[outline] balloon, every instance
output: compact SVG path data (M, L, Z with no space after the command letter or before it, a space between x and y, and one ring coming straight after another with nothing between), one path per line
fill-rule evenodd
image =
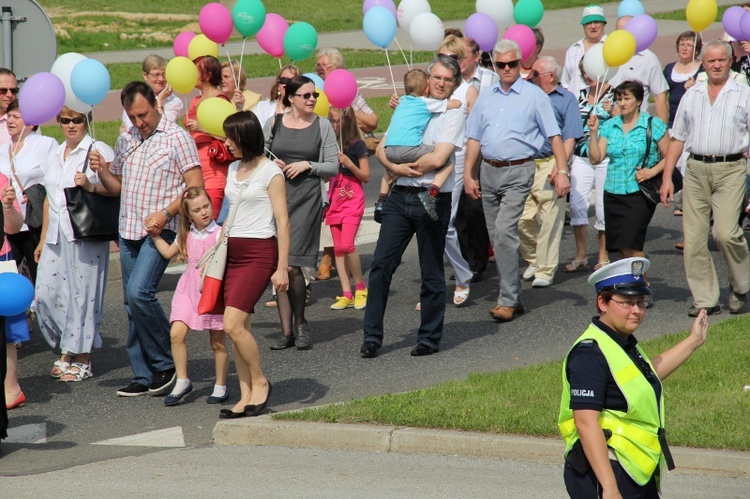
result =
M232 17L235 29L245 37L254 36L262 27L266 18L266 9L261 0L239 0L234 6L232 10Z
M536 45L536 39L534 33L528 26L521 24L517 24L508 28L503 35L503 39L506 39L514 41L518 44L521 51L522 59L527 60L534 52Z
M22 85L19 96L19 109L25 123L32 126L41 125L55 118L64 106L65 100L65 87L58 77L51 73L43 72L32 76ZM0 315L16 315L14 314L1 314Z
M302 75L310 79L314 82L315 87L321 89L324 87L324 81L321 77L314 73L305 73Z
M356 79L352 73L344 69L336 69L329 74L325 81L324 90L331 105L340 109L344 109L351 105L355 98L358 92Z
M110 89L110 75L106 67L100 61L93 59L87 59L76 64L71 74L71 87L76 96L82 101L90 106L94 106L100 103L106 96Z
M645 14L645 8L639 0L623 0L618 7L618 17L629 16L635 16Z
M444 37L444 27L442 22L435 14L429 13L421 13L412 19L410 24L409 31L414 47L418 49L434 51L438 49Z
M363 4L363 14L365 14L372 8L376 6L382 6L388 9L393 15L395 20L398 15L397 10L393 1L394 0L365 0Z
M643 14L632 17L626 24L624 29L632 34L636 41L636 52L640 52L650 47L657 37L658 31L658 27L656 21L650 16L646 14Z
M318 35L314 27L310 24L306 22L297 22L288 27L283 37L283 49L287 56L293 61L299 61L307 58L315 52L318 42Z
M168 62L165 72L166 79L169 85L176 91L183 94L187 94L195 88L199 77L198 71L194 63L189 59L185 57L175 57Z
M232 15L226 7L219 3L213 2L205 5L200 11L198 20L200 28L204 35L210 40L223 45L230 39L233 27Z
M399 25L404 31L409 32L411 23L416 16L422 13L431 13L431 8L428 0L402 0L399 4L397 11L397 20Z
M542 19L544 12L544 8L541 0L519 0L514 9L514 18L516 23L525 25L531 28L537 26Z
M190 41L188 48L188 58L193 61L199 57L209 55L218 58L218 53L219 51L217 43L212 41L202 34L199 34Z
M748 35L750 32L750 16L744 16L748 12L743 9L743 13L740 17L739 24L741 35L737 40L745 40L750 39Z
M328 99L324 92L316 86L316 90L319 94L314 110L315 114L316 114L322 118L327 118L330 108L330 104Z
M603 44L603 57L608 66L621 66L629 61L636 51L636 41L634 36L629 32L625 30L616 30L609 35Z
M175 39L173 43L173 48L175 56L188 57L189 55L188 49L189 45L193 38L197 36L194 32L187 31L179 34Z
M86 59L86 57L78 53L70 52L59 56L53 64L50 72L59 78L63 84L65 89L65 106L79 113L86 113L90 111L91 107L78 99L72 89L70 81L72 71L76 64Z
M590 47L583 59L583 64L584 72L591 78L598 81L607 81L613 77L617 72L617 68L612 68L607 65L603 57L603 44L599 43Z
M732 6L725 11L722 20L723 28L730 36L736 40L741 40L745 38L745 36L740 26L740 19L746 11L741 6Z
M256 39L261 48L267 53L279 59L284 53L284 40L285 34L289 27L287 21L280 15L273 13L267 13L264 25L256 35Z
M718 7L715 0L690 0L686 8L686 18L693 31L699 32L710 26L716 19L718 12Z
M496 23L489 15L482 13L475 13L468 18L465 25L465 30L466 36L475 40L482 51L491 52L497 42L498 36L498 32Z
M231 115L237 112L235 105L230 102L218 97L211 97L204 100L198 105L197 112L197 119L201 127L209 134L224 137L223 125L226 118Z
M24 313L33 301L34 295L34 287L28 279L20 274L10 272L0 273L0 316L8 317ZM47 74L51 75L51 73L39 73L28 79L24 86L28 85L32 78L40 74Z
M396 19L390 11L384 6L374 6L368 10L364 16L363 25L364 32L369 40L375 45L381 48L386 49L391 43L396 33L397 27L397 23Z
M504 31L509 27L514 24L514 8L512 0L476 0L476 11L479 13L483 13L489 15L495 22L498 28L498 32Z

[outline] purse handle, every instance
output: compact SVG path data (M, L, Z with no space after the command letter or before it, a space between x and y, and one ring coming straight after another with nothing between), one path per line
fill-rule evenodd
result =
M652 137L652 123L653 117L650 115L647 121L646 136L646 143L647 141L646 148L644 158L641 167L643 169L648 169L648 159L650 152Z
M92 139L92 142L89 147L87 151L82 170L80 172L85 173L89 163L90 155L91 152L94 145L94 141Z

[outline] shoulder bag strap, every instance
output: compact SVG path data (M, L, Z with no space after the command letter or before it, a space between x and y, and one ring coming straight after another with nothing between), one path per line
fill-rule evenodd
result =
M647 121L646 136L646 148L645 153L641 167L644 168L648 168L648 159L650 152L651 145L652 139L652 121L653 117L649 116Z
M12 174L21 190L21 192L25 191L25 188L23 184L20 180L17 174L15 167L15 155L12 150L12 142L9 146L9 153L10 163Z
M91 152L94 145L94 144L93 140L87 151L82 170L82 173L85 173L89 163L90 155Z

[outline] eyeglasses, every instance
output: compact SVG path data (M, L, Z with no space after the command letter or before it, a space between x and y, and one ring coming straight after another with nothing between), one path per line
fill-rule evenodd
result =
M156 80L159 79L165 79L165 73L163 72L156 72L158 73L150 72L145 73L152 78Z
M85 123L85 119L82 117L77 117L73 118L60 118L59 121L61 125L69 125L71 122L76 125L80 125L84 123Z
M550 74L554 74L551 72L543 72L541 73L536 70L532 70L529 75L531 79L534 79L540 76Z
M456 61L461 61L459 60L463 59L456 54L438 53L438 56L441 56L448 57Z
M18 95L19 91L18 87L7 88L9 87L0 87L0 94L7 94L9 93L13 95Z
M320 68L321 69L330 70L335 68L336 67L332 64L328 64L326 65L318 63L316 65L316 69Z
M646 300L640 300L633 302L623 302L613 299L610 301L617 303L622 309L626 311L631 311L636 305L641 310L646 310Z
M278 83L282 85L286 85L290 80L290 78L286 77L279 77L278 79Z
M512 69L517 67L521 61L522 60L518 59L516 60L505 62L499 61L495 61L495 65L497 69L502 70L508 67Z
M309 93L299 94L293 94L298 97L302 97L304 100L308 100L312 97L316 99L320 96L318 92L311 92L313 93L307 92Z

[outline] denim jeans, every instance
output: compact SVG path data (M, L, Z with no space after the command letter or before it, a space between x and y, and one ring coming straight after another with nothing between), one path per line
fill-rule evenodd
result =
M139 240L128 240L120 238L120 254L125 307L129 321L128 339L126 349L134 375L133 381L147 386L151 384L153 373L167 370L174 367L171 351L170 323L161 305L155 295L157 286L169 262L161 256L150 236ZM175 232L164 230L160 236L171 245L175 238Z
M383 205L382 223L368 282L368 301L364 319L364 342L372 342L381 347L384 334L384 318L392 277L399 265L403 254L415 233L417 238L421 277L421 319L417 341L432 348L438 348L442 335L445 307L446 289L443 262L446 234L451 212L451 193L439 193L437 204L438 220L434 221L429 218L416 192L406 192L396 185Z

